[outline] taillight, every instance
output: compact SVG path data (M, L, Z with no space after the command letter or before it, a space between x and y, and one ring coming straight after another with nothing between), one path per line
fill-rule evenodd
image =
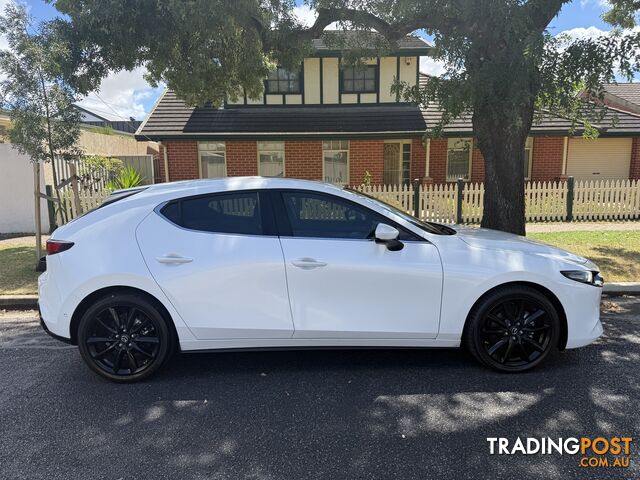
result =
M74 242L65 241L59 240L48 240L46 246L48 256L65 251L71 248L74 244Z

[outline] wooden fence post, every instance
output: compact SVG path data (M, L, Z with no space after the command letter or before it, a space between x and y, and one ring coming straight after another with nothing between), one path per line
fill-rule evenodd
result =
M463 197L464 181L462 178L458 178L457 183L457 193L456 216L456 223L461 225L463 218L462 211Z
M41 230L41 215L40 182L40 163L36 161L33 162L34 184L34 194L35 226L36 248L36 260L35 264L37 265L42 255Z
M570 223L573 219L573 215L574 193L574 177L570 175L567 179L567 210L566 221Z
M420 179L415 179L413 183L414 188L413 191L413 202L414 216L419 219L421 218L420 205Z
M70 168L71 186L73 194L73 198L75 213L75 217L82 215L82 210L79 193L78 184L78 179L76 167L75 163L70 163Z
M47 199L48 214L50 226L49 233L51 233L57 228L56 221L56 217L55 204L52 199L54 194L53 189L51 185L45 185L45 191L48 198Z

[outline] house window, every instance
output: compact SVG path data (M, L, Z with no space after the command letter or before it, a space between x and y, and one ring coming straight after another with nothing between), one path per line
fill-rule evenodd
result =
M258 167L259 175L270 177L284 177L284 142L257 142L258 158Z
M469 180L471 172L472 141L470 139L450 138L448 140L447 169L447 181L455 181L460 178L464 180Z
M201 173L201 178L213 178L226 177L226 159L225 142L198 142L198 150Z
M297 94L301 93L301 75L299 71L289 71L279 66L277 69L269 73L267 80L265 81L266 85L266 93L273 94Z
M532 163L533 145L533 138L527 137L525 145L524 166L524 172L525 180L530 180L531 176Z
M342 73L342 93L375 93L376 89L377 65L366 65L364 66L352 66L343 68Z
M348 165L349 149L349 144L348 140L332 140L323 142L323 159L324 181L343 185L348 183L348 177L349 169Z
M383 175L383 181L385 185L398 185L402 184L407 185L410 183L411 157L411 144L399 142L386 142L384 146L383 163L384 168Z

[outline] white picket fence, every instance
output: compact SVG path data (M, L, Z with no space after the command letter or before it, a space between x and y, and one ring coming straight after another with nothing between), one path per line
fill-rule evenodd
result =
M640 180L607 180L603 181L574 181L572 212L572 220L577 221L600 220L624 220L640 218ZM418 209L422 219L447 223L454 223L459 220L465 223L480 223L483 213L484 187L483 183L465 183L461 195L462 212L459 219L457 210L458 200L458 182L454 183L420 186ZM568 215L569 195L569 182L526 182L525 187L525 211L526 221L531 222L566 221ZM414 185L364 186L360 185L353 188L386 202L402 210L414 214Z

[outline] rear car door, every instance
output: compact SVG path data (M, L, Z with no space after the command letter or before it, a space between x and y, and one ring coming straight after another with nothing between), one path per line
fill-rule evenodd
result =
M258 191L236 191L203 195L175 200L160 206L139 225L136 234L140 248L150 272L197 339L271 338L290 338L293 333L293 325L289 303L283 255L267 196Z
M274 194L282 246L284 253L296 338L435 338L438 332L443 275L439 253L434 245L410 232L386 217L360 204L338 196L307 190L283 190ZM385 245L374 242L373 233L379 223L389 224L402 231L399 238L405 246L399 251L389 251Z

